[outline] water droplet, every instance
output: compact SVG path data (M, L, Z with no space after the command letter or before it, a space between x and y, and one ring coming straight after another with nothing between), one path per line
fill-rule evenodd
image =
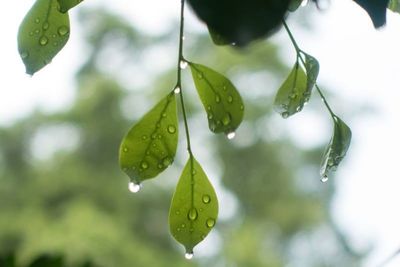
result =
M229 125L231 121L231 117L229 113L225 115L222 120L223 125L225 126Z
M236 45L236 42L232 42L231 45L234 46Z
M300 112L301 111L303 107L302 106L298 106L296 109L297 112Z
M244 106L242 104L240 107L241 110L244 110Z
M48 38L46 36L42 36L39 41L40 45L44 46L45 45L48 43Z
M196 175L196 173L197 173L195 169L192 170L192 175Z
M35 31L35 34L39 34L40 32L39 28L38 30L37 28Z
M129 182L129 183L128 187L130 192L135 193L139 192L142 186L140 183Z
M334 160L331 158L329 158L327 162L328 167L329 166L333 166L334 164Z
M223 85L223 90L226 91L227 90L227 86L225 85Z
M58 42L53 42L53 46L58 46Z
M167 128L168 133L172 134L176 133L176 127L173 125L169 125Z
M147 169L149 166L147 162L145 161L144 160L141 164L141 166L143 169Z
M308 3L308 0L303 0L301 3L301 7L305 7Z
M162 117L164 118L168 116L167 115L164 111L164 113L162 113Z
M36 18L35 21L36 24L39 24L40 22L40 18Z
M162 135L160 134L159 133L157 137L159 138L157 139L162 139Z
M181 91L181 89L178 85L176 88L175 86L174 92L175 94L179 94Z
M182 36L182 40L185 40L185 36Z
M142 140L146 140L147 138L146 134L145 136L144 134L142 137Z
M232 103L233 101L233 97L230 95L229 94L227 101L228 99L228 103Z
M321 178L321 182L325 183L326 182L330 179L329 178L327 175L323 175Z
M285 119L289 117L289 113L288 112L284 112L280 115Z
M231 140L235 137L236 133L234 132L230 132L226 135L229 140Z
M159 169L163 169L164 165L160 163L159 162L158 167Z
M178 227L177 230L179 232L182 230Z
M297 96L297 94L295 93L291 93L289 96L290 99L295 99Z
M209 104L207 107L207 110L211 110L211 106Z
M188 219L192 221L196 220L198 216L198 214L197 209L193 207L193 208L190 209L188 213Z
M126 147L124 147L123 150L124 152L128 152L128 148Z
M156 133L153 133L151 136L152 139L156 139L157 135Z
M174 213L177 215L181 214L180 213L180 211L178 210Z
M209 115L207 116L209 120L213 119L213 114L211 112L207 114Z
M209 195L203 195L202 199L203 203L207 204L210 203L211 199Z
M214 227L215 223L215 220L211 218L209 218L208 220L207 218L206 225L209 229L210 228Z
M31 36L35 35L34 34L34 32L32 31L28 34Z
M65 36L67 33L68 35L69 29L67 26L60 26L58 29L58 34L61 36Z
M188 62L184 60L181 60L180 63L180 68L182 69L186 69L188 65Z
M22 52L20 55L22 59L24 59L28 57L29 55L29 53L27 52Z
M186 226L183 222L181 225L181 228L185 228Z
M50 23L46 22L45 23L44 22L42 26L43 30L47 30L49 28L49 24Z
M190 252L186 252L188 253L185 253L185 257L187 260L191 260L193 258L194 254Z
M199 72L197 74L197 78L199 79L203 79L203 73Z
M165 159L164 157L162 164L166 167L170 165L171 165L172 161L170 157L166 157Z
M219 95L217 94L216 93L215 98L216 103L220 103L221 99Z

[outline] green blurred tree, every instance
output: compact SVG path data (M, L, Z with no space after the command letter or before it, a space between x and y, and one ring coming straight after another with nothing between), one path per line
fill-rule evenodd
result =
M15 253L17 266L26 266L42 254L63 255L66 266L80 266L90 261L99 266L129 267L134 266L260 266L264 267L287 266L359 266L360 255L351 250L330 219L329 204L334 188L330 184L327 190L313 190L302 185L312 178L318 184L317 169L321 151L299 149L286 138L270 138L262 127L277 115L270 114L271 97L278 82L258 82L271 80L271 76L282 77L287 69L279 57L277 47L272 43L258 43L245 55L230 48L214 48L208 37L191 34L187 38L187 53L192 53L191 58L197 58L230 75L238 83L247 104L247 111L243 131L239 130L237 140L232 143L221 137L210 136L200 107L189 79L189 74L185 74L186 94L195 143L193 148L201 154L205 152L220 169L214 171L222 179L217 179L222 194L221 211L230 210L221 219L203 254L190 262L184 260L182 251L170 237L167 223L169 202L185 156L178 156L174 166L153 181L148 182L140 194L132 195L127 189L128 180L118 168L118 148L122 136L142 113L173 87L175 77L173 56L167 67L149 68L148 63L152 53L162 58L175 52L167 44L176 42L177 36L168 32L158 36L147 36L119 17L104 10L81 11L80 19L88 47L87 59L76 75L77 95L74 104L66 111L53 114L45 114L39 111L9 127L0 129L0 254ZM252 77L255 84L243 86L243 77ZM136 80L147 80L141 85L134 84ZM185 150L182 143L179 150Z

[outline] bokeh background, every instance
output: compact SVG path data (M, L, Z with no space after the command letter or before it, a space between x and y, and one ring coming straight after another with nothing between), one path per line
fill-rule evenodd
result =
M173 166L157 178L146 183L140 193L132 194L127 190L128 178L118 169L118 147L122 136L143 114L175 85L178 36L179 1L152 0L144 1L86 1L70 12L72 25L70 41L50 65L32 77L26 75L17 51L16 36L20 21L34 1L8 1L0 12L2 35L0 54L0 257L21 266L27 266L36 259L36 266L42 266L38 257L50 256L55 266L63 262L69 266L139 267L144 266L260 266L264 267L357 266L378 266L400 247L399 182L397 167L400 131L398 125L400 95L398 82L400 56L397 51L400 46L400 15L388 12L388 26L376 32L366 13L350 0L335 0L318 11L312 3L289 17L288 22L301 47L319 60L321 67L319 80L332 107L353 129L353 142L347 158L334 176L325 184L319 182L319 165L324 146L329 142L332 130L329 116L316 94L305 110L292 118L285 120L271 110L274 94L294 63L295 53L284 31L279 32L266 42L259 42L243 50L213 45L203 24L187 9L185 39L185 56L192 61L205 64L226 74L238 87L246 103L245 120L232 141L209 133L206 118L191 81L189 71L184 72L184 86L194 151L217 190L220 201L220 214L217 226L201 245L195 248L195 257L191 262L184 259L184 250L170 237L168 229L168 209L174 188L186 159L184 135L180 139L177 157ZM387 266L399 266L400 259L394 258Z

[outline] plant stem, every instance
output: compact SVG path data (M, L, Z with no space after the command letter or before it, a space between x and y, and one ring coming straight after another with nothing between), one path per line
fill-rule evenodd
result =
M181 84L181 73L182 69L180 65L182 61L186 61L185 60L183 56L183 50L184 18L184 12L185 0L181 0L180 22L179 43L179 50L177 66L177 83L175 87L176 88L180 87L180 91L179 94L182 110L184 122L186 136L187 144L187 150L190 156L191 159L193 157L192 153L190 141L190 136L188 124L187 119L186 110L183 95L183 90Z
M305 61L304 60L302 56L302 54L305 54L300 48L298 45L285 20L283 20L283 25L285 29L288 34L291 41L296 51L297 57L298 59L299 57L304 67L306 67ZM336 116L334 112L333 112L319 86L316 82L315 85L315 87L321 98L323 102L330 114L334 121L335 119L336 121Z

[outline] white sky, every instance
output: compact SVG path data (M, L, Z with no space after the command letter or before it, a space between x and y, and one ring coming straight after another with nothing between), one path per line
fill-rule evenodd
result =
M352 112L352 105L371 105L374 109L372 113L356 114L351 121L346 120L353 130L353 142L347 159L340 168L336 176L331 179L337 182L338 188L333 207L335 220L350 237L355 246L368 249L371 245L375 250L362 266L371 267L376 266L383 260L400 247L400 216L397 205L400 201L400 176L397 169L400 146L400 129L398 123L400 115L400 53L400 15L388 12L388 26L378 32L374 30L366 14L350 0L333 0L330 9L316 16L315 31L307 32L293 25L292 29L303 49L313 55L319 60L321 67L319 82L330 87L341 101L334 104L334 110L344 111L348 114ZM72 35L65 49L55 58L51 64L31 78L26 75L17 51L16 36L19 24L33 1L7 1L0 11L0 25L2 25L2 39L0 53L0 75L2 84L0 102L0 125L8 125L18 118L25 116L36 108L51 112L66 106L72 101L74 96L73 73L82 58L80 41L74 33L77 29L72 25ZM129 1L130 10L126 1L114 0L110 7L130 18L147 31L162 31L163 27L168 27L169 19L178 15L179 1L152 0L144 1L135 0ZM300 120L287 121L299 129L298 143L310 142L309 131L302 130L304 124ZM101 5L109 1L88 1L83 5ZM391 267L400 266L400 256L386 266ZM187 20L198 30L199 26L193 18ZM76 20L72 19L72 24L76 25Z

